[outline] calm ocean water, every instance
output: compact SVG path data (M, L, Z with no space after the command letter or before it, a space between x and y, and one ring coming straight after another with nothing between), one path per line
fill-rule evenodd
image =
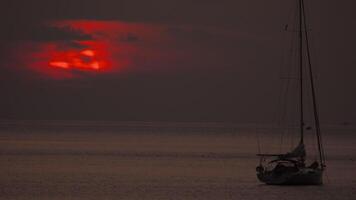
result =
M250 124L244 125L213 123L183 123L91 122L3 121L0 125L0 199L40 200L45 199L127 199L148 200L171 199L247 199L314 199L356 199L356 129L348 126L328 126L324 128L324 142L328 159L324 186L269 186L259 183L256 178L255 170L258 160L255 156L259 148L263 151L283 151L294 145L293 133L283 136L283 147L277 130L263 126ZM315 158L315 147L307 149L311 158ZM315 142L310 134L307 145L312 146Z

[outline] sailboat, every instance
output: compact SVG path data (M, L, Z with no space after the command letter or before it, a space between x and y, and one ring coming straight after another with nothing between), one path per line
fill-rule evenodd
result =
M297 104L298 104L298 123L297 127L299 138L298 144L289 152L278 154L256 154L260 157L260 162L256 169L258 179L262 182L271 185L319 185L323 184L323 173L325 170L325 154L323 149L317 104L316 95L311 58L307 21L304 0L297 0L297 14L296 35L298 35L297 66L298 70L297 81L299 88L297 94L299 96ZM314 161L307 157L306 147L304 139L306 132L315 134L317 142L317 156ZM307 128L305 125L305 118L306 106L304 105L307 99L306 91L311 94L309 99L311 105L310 112L312 116L312 128ZM313 131L305 131L311 129Z

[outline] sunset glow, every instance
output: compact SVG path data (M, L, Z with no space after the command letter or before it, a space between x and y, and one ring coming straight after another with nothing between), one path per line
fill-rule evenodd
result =
M75 50L63 52L55 52L53 56L53 60L48 63L52 67L65 69L88 70L100 70L106 67L107 65L107 61L102 57L103 58L98 57L94 50L88 49L86 49L79 52L76 52Z
M48 38L44 38L40 41L34 41L20 44L24 52L20 52L17 47L14 52L21 63L17 66L26 66L39 77L58 80L63 79L83 78L97 76L102 76L121 73L124 71L146 71L161 67L167 70L166 66L175 66L179 56L184 57L185 61L190 53L185 50L179 51L183 46L174 39L176 36L170 32L167 26L113 21L82 20L61 20L57 21L48 21L45 25L55 36ZM175 47L179 44L178 48Z
M50 62L49 64L54 67L62 68L67 69L69 68L69 63L65 62L58 62L52 61L54 62Z
M91 57L95 56L95 52L92 50L83 50L81 53L81 54L86 56Z

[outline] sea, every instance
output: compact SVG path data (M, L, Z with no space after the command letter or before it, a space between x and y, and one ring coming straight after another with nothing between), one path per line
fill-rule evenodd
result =
M270 186L257 181L255 168L260 161L256 154L260 152L271 153L275 151L284 151L296 144L296 140L286 134L279 134L278 128L270 125L250 124L188 122L131 122L85 121L14 121L2 120L0 124L0 200L7 200L203 200L268 200L272 199L285 200L356 200L356 128L350 125L329 125L322 127L324 148L327 158L323 186ZM308 149L308 158L317 159L317 153L314 146ZM309 139L314 141L305 144L312 146L315 142L312 136Z

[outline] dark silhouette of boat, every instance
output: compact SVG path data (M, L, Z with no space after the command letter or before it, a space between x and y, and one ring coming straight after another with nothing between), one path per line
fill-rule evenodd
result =
M313 77L313 71L311 59L309 41L307 21L305 10L304 0L298 0L297 24L298 46L298 71L299 75L297 79L299 86L299 92L298 90L299 99L298 103L299 109L299 114L298 131L300 134L299 144L290 152L283 154L257 154L260 158L260 163L256 168L258 179L264 183L274 185L319 185L323 184L323 173L325 169L325 156L322 142L318 111L317 106L316 95ZM304 136L305 130L312 130L307 132L312 132L316 135L318 150L318 158L309 165L306 164L307 156L304 141ZM311 110L313 121L313 128L309 127L305 127L304 117L305 113L305 108L304 104L307 98L305 94L307 90L311 93L311 97L309 99L311 102ZM289 29L287 25L285 29Z

